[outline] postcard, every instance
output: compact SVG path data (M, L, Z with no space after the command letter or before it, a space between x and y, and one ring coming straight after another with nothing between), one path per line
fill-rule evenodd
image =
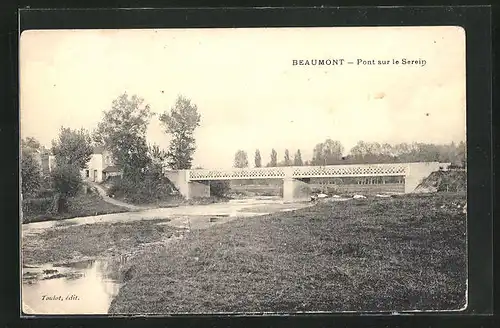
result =
M25 30L20 37L21 230L22 308L24 315L79 314L133 315L278 313L415 312L462 311L467 307L467 194L465 30L456 26L412 27L223 28L90 30Z

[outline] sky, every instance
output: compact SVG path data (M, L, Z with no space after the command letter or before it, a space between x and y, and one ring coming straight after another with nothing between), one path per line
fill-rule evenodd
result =
M359 140L384 143L417 142L447 143L465 141L465 33L462 28L451 27L388 27L209 29L117 30L52 30L23 32L20 41L20 121L21 137L35 137L48 148L61 127L94 129L114 99L125 92L142 97L155 113L148 128L148 142L157 144L166 149L170 140L159 123L158 116L173 106L178 95L184 95L197 105L202 120L195 134L197 146L193 164L206 168L229 167L233 165L235 151L246 150L252 166L255 149L260 149L264 165L269 161L271 149L275 148L281 161L286 148L292 155L300 148L304 160L310 160L314 146L328 138L340 141L348 152ZM344 59L344 65L293 65L294 60ZM358 60L389 60L389 65L357 65ZM425 60L425 64L401 65L402 60ZM391 64L398 59L401 64Z

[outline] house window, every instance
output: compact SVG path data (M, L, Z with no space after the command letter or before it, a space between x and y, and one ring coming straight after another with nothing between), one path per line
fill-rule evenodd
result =
M86 170L86 177L88 178L90 175L90 171L88 170Z

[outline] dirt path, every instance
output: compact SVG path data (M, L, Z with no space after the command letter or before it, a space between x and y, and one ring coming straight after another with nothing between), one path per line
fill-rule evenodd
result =
M112 198L108 196L107 195L106 191L103 187L96 183L92 182L89 181L88 184L96 189L101 197L103 198L103 200L111 204L129 209L130 211L134 211L143 210L151 208L151 207L132 205L134 204L129 204Z

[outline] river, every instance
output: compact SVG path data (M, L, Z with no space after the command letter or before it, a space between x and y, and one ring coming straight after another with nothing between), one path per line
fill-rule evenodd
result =
M121 266L127 261L127 257L112 258L100 258L64 264L50 263L22 268L22 295L23 313L28 314L107 314L110 303L117 294L120 287L117 276ZM191 230L208 228L213 225L225 223L240 217L249 217L263 215L283 211L290 211L312 205L308 203L284 203L280 197L257 197L259 198L230 200L229 202L204 205L195 205L153 209L131 212L75 218L64 220L64 226L61 226L62 221L48 221L21 225L23 238L52 229L64 234L64 227L90 224L128 222L135 220L155 220L165 218L171 221L158 223ZM170 238L173 242L176 238Z

